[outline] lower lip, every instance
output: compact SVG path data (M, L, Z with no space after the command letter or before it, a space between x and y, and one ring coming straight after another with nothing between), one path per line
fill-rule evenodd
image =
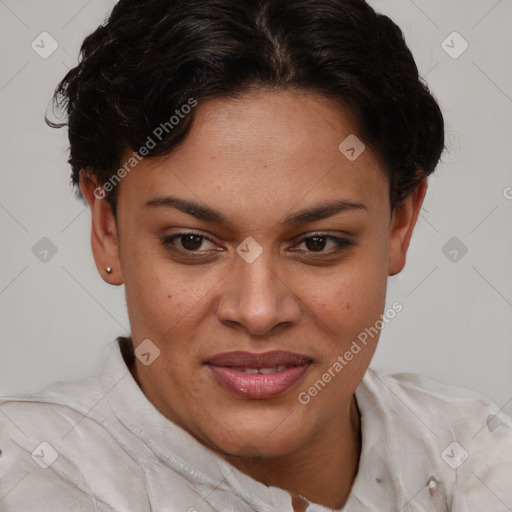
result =
M250 399L266 399L276 397L284 393L294 386L302 377L310 366L309 362L308 364L300 366L294 366L281 371L268 374L250 374L235 370L229 367L216 366L207 364L213 375L224 388L241 398Z

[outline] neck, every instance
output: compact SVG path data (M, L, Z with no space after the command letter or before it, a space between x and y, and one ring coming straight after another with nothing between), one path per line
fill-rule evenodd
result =
M362 442L361 440L360 413L354 395L341 415L336 417L314 436L315 438L295 452L280 457L253 459L222 455L225 459L240 470L265 485L278 487L288 491L292 495L294 510L298 512L306 509L305 499L332 509L338 509L344 506L350 493L358 468Z

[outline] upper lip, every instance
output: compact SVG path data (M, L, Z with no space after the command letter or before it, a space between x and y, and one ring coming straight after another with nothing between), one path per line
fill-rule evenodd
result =
M221 353L216 355L209 359L206 363L216 366L233 367L262 368L271 368L279 365L300 366L312 362L311 358L302 354L286 351L279 350L277 351L271 351L263 353L254 353L243 351L236 351Z

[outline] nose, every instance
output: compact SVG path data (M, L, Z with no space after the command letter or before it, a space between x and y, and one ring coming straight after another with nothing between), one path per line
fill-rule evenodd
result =
M292 289L292 285L285 280L275 269L270 257L265 256L265 250L254 262L248 263L241 258L235 259L232 271L226 278L226 283L217 305L217 316L222 323L231 327L243 328L253 335L258 336L265 336L282 324L294 324L299 320L301 311L300 302Z

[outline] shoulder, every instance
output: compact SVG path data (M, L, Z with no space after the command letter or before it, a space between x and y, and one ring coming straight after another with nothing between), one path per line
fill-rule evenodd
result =
M138 466L112 436L115 427L105 425L110 421L114 422L115 418L106 413L105 396L95 378L82 381L55 383L39 392L0 397L0 483L1 511L14 512L33 509L36 503L39 510L56 512L79 509L85 512L110 511L111 498L116 491L107 476L112 472L114 461L126 468L125 477L129 480L138 479ZM128 489L117 492L128 507L132 492ZM127 497L122 497L124 491Z
M405 471L411 471L419 462L441 481L457 510L474 510L492 505L498 511L504 502L512 507L512 419L492 400L480 393L463 387L447 384L417 373L385 373L370 368L364 376L360 397L375 421L382 421L387 431L387 437L396 439L394 448L401 452L397 460L401 460ZM417 460L406 460L414 456Z
M78 421L79 413L71 408L47 401L43 393L15 395L0 398L0 483L1 509L10 512L33 509L37 502L40 511L54 510L58 512L73 509L73 504L86 512L97 511L96 502L86 494L73 476L73 472L62 471L62 466L70 466L61 447L66 428Z
M11 438L28 447L31 441L35 441L41 438L65 438L73 429L85 421L88 427L92 427L93 419L96 415L94 409L94 403L99 402L104 394L96 378L73 382L57 382L50 385L41 391L30 393L21 393L0 397L0 430L3 438Z
M416 373L386 373L369 368L364 380L374 398L380 397L386 399L385 403L395 408L404 409L416 414L433 428L454 428L458 431L480 429L485 426L488 431L497 431L498 425L502 425L500 431L510 432L512 428L512 421L510 417L502 412L494 401L480 393L467 388L444 383L424 375Z

